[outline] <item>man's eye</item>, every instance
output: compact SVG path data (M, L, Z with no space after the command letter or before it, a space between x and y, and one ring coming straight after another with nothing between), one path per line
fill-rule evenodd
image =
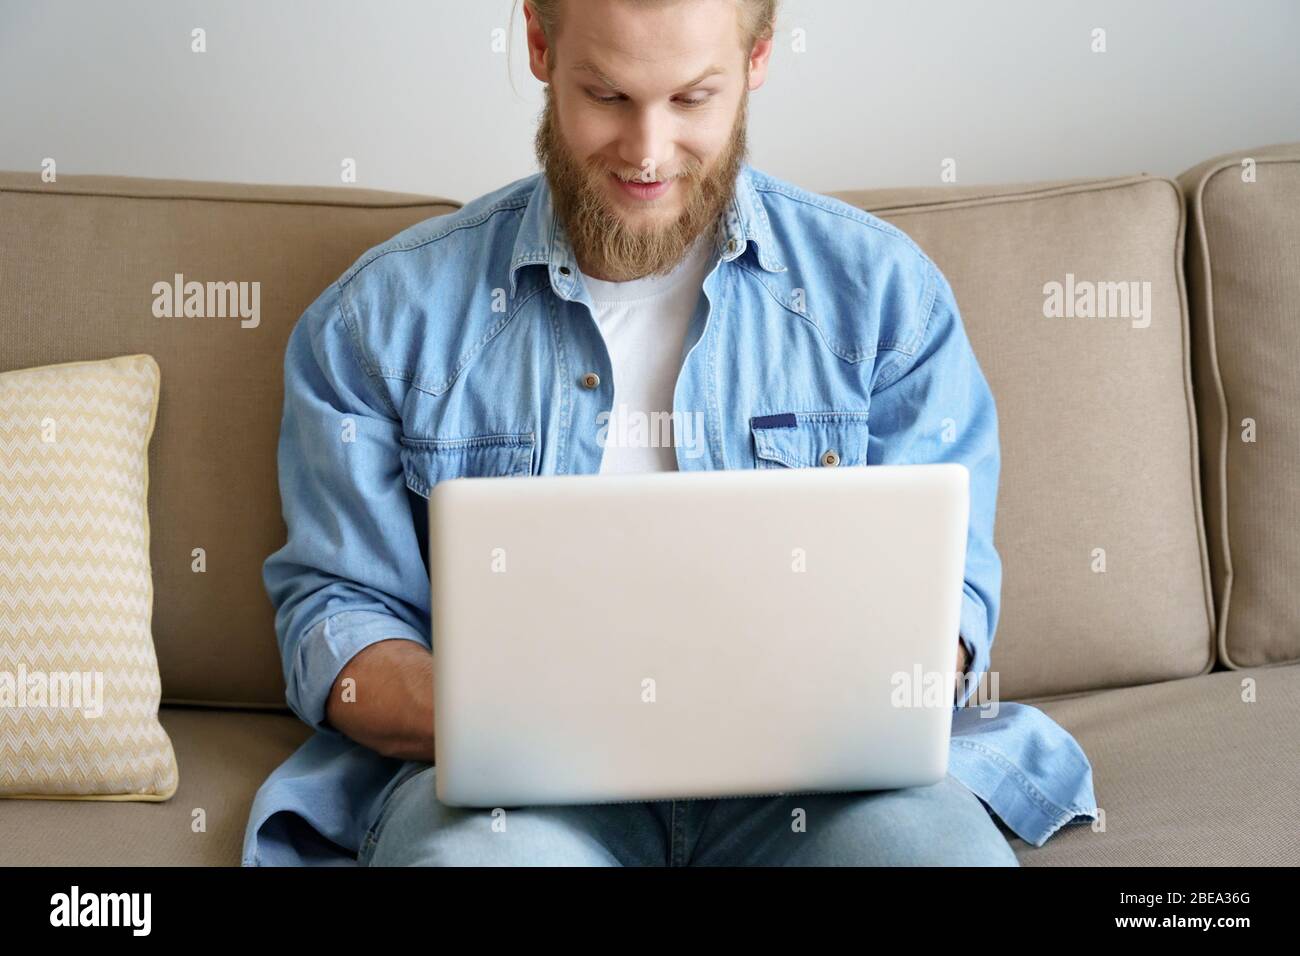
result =
M621 94L616 94L608 96L602 96L590 91L586 91L589 98L595 102L607 105L611 105L622 101L625 97ZM703 105L710 99L709 94L692 99L683 98L678 100L679 105L689 108L695 108Z

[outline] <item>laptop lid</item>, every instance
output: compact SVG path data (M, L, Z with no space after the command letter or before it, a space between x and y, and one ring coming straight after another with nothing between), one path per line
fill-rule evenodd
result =
M846 468L454 479L434 486L429 509L438 799L452 806L511 806L896 788L937 782L946 774L968 519L968 471L956 464Z

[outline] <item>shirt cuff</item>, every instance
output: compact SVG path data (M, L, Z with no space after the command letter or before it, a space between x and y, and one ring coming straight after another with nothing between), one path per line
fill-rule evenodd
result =
M347 663L364 649L372 644L391 639L406 639L429 648L429 642L408 624L393 616L371 611L346 611L335 614L316 623L303 635L298 644L288 687L287 700L292 710L305 722L318 731L341 736L340 732L326 722L326 706L335 681Z

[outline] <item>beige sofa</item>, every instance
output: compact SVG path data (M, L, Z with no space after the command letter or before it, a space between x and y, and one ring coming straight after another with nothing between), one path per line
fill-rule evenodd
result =
M1300 864L1300 297L1300 144L1247 151L1207 162L1174 181L1144 176L1066 182L851 192L837 195L898 224L934 257L951 281L998 404L1004 460L996 538L1005 569L1002 617L992 659L1002 700L1033 701L1074 734L1091 759L1104 827L1068 826L1040 849L1012 840L1023 864ZM167 803L0 801L0 864L235 864L256 787L309 733L287 709L261 563L283 540L275 468L285 340L302 310L363 251L416 221L455 210L451 200L350 189L298 188L69 176L47 185L36 174L0 174L0 370L147 351L162 367L161 400L150 455L154 631L163 687L162 721L176 747L181 786ZM180 273L188 279L261 282L260 321L247 329L237 319L155 318L151 287ZM1053 282L1074 307L1053 316ZM207 572L191 572L191 550L206 548ZM196 808L206 810L206 833L190 829Z

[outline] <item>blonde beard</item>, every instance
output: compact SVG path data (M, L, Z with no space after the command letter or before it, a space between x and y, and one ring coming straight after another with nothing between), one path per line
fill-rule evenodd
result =
M684 208L675 221L665 226L638 230L630 229L609 198L605 181L611 170L603 165L584 165L574 157L560 131L555 112L555 101L551 85L544 86L546 102L535 139L536 156L548 180L556 210L582 272L607 281L623 281L667 273L680 263L697 238L715 225L734 195L735 180L747 156L747 116L748 90L743 95L728 144L703 177L697 162L679 170L680 180L674 187L685 192Z

